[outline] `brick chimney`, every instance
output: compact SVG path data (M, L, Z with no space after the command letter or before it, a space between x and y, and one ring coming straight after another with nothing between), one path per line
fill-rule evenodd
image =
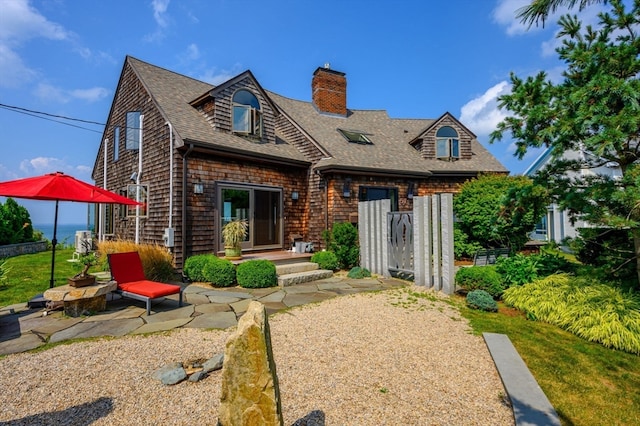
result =
M315 106L320 112L347 116L346 95L346 80L345 73L335 71L330 69L328 63L323 67L318 67L313 74L312 85L312 99Z

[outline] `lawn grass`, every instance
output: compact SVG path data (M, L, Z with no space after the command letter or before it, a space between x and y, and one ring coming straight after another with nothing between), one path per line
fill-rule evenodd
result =
M6 282L0 286L0 307L20 303L25 303L34 296L43 292L49 288L52 254L50 250L44 252L22 255L6 259L6 265L9 269ZM68 262L74 252L74 248L56 249L56 255L54 281L54 286L59 286L67 283L67 278L72 276L79 272L78 265Z
M501 305L498 314L472 310L465 307L462 299L458 298L455 305L459 305L463 316L469 319L475 333L490 332L507 334L521 356L558 413L563 425L625 425L640 424L640 357L627 353L606 348L600 344L589 342L550 324L527 320L521 312Z

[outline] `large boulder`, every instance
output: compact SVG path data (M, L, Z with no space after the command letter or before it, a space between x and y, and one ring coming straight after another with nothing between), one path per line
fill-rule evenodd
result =
M275 364L273 357L267 313L264 305L259 302L253 301L249 305L247 311L240 319L236 331L227 339L222 370L221 401L219 409L219 425L223 426L260 425L268 426L272 425L283 426L281 403Z

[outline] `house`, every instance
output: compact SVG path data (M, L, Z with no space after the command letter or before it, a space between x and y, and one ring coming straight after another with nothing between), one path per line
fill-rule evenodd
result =
M567 238L574 238L578 236L578 229L592 226L583 220L577 219L572 222L567 212L561 209L557 204L554 203L548 206L546 216L537 224L535 229L531 235L532 240L552 242L560 244ZM567 150L563 154L561 159L571 161L577 160L586 165L578 171L566 173L568 177L575 175L585 176L590 175L600 175L609 176L615 179L622 177L620 168L616 165L609 163L594 156L590 153L584 150ZM548 147L522 174L531 178L539 171L543 169L553 160L552 147ZM602 164L597 167L586 167L590 163Z
M242 218L249 220L249 235L243 246L244 252L291 249L291 240L295 235L313 244L316 250L324 247L323 232L338 222L357 222L357 201L390 198L394 209L411 210L413 196L456 191L460 184L480 173L507 173L504 167L477 140L474 134L448 112L435 119L393 119L383 110L354 110L347 107L347 76L326 66L317 68L311 77L311 101L294 100L264 89L250 70L246 71L216 86L164 69L128 56L125 60L93 171L95 183L143 202L144 206L136 208L106 207L100 212L97 229L100 238L125 238L143 242L163 243L172 250L178 267L191 255L222 251L221 227L231 219Z

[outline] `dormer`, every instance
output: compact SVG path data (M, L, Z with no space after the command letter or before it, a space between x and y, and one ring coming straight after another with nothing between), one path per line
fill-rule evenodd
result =
M254 142L271 143L276 143L275 130L275 117L277 109L265 92L257 82L249 70L216 87L190 103L195 108L204 116L215 131L230 133Z
M447 112L427 128L421 132L419 136L414 139L410 143L416 150L420 151L422 158L444 161L449 161L470 160L472 156L471 141L477 137L449 113Z

